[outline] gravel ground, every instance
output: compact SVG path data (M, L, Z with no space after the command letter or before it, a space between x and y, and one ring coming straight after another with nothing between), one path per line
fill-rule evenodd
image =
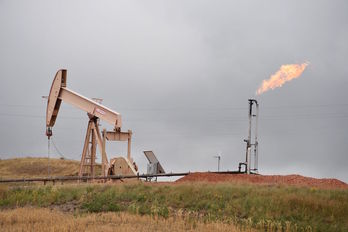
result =
M177 182L222 182L245 183L250 183L272 185L283 185L302 186L319 188L330 189L340 188L343 189L348 189L348 185L340 180L334 179L326 179L328 178L321 179L306 177L299 175L257 175L235 174L224 174L201 172L195 172L197 173L192 173L182 178L177 180Z

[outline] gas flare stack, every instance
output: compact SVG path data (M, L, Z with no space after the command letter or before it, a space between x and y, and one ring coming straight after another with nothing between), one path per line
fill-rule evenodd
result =
M249 174L254 173L258 173L258 125L259 105L256 99L248 99L249 103L248 119L248 138L243 141L246 142L246 157L245 162L243 162L239 163L238 171L242 173L242 166L245 166L244 174L245 173ZM253 167L252 166L252 158L254 162Z

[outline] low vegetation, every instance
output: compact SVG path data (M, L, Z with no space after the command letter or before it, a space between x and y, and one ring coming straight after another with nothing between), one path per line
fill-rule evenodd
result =
M98 214L108 212L116 212L122 215L147 215L147 217L161 217L161 223L167 220L185 219L193 224L197 224L234 225L239 229L248 229L252 228L265 231L348 231L348 190L325 190L321 189L278 186L261 186L223 183L217 184L208 184L204 183L196 184L185 183L175 184L159 184L135 183L131 184L112 184L108 185L90 184L55 186L0 186L0 207L3 216L6 209L21 207L39 207L57 209L77 215L83 215L93 213Z
M52 158L48 160L47 158L34 158L29 157L25 158L21 158L9 159L0 160L0 179L19 178L48 177L48 165L49 167L49 176L73 176L78 175L79 167L80 162L74 160L56 159ZM101 168L99 164L97 167L97 173L100 172Z
M98 232L101 231L105 232L112 231L133 231L142 232L165 231L200 231L204 232L213 231L228 231L233 232L239 230L231 224L215 223L205 224L202 222L193 222L188 219L180 218L173 218L167 219L148 216L143 216L126 213L116 213L112 212L75 215L68 214L55 210L35 208L18 208L13 210L5 210L0 212L0 227L1 231L47 231L49 227L51 231L94 231Z

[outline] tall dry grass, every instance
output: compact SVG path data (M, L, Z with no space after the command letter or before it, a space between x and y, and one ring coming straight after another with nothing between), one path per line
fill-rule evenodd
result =
M29 206L59 209L63 211L79 213L92 213L121 212L136 215L159 216L163 218L187 217L192 221L203 221L209 224L213 222L230 223L242 228L248 228L252 227L264 231L348 231L348 190L326 190L278 186L263 186L224 184L209 185L205 184L150 184L82 184L47 186L12 186L0 185L0 210L3 209Z
M0 178L6 179L11 178L25 178L40 177L44 177L48 176L48 163L50 167L50 176L73 176L78 174L80 162L73 160L64 160L51 158L48 162L48 158L41 158L25 157L27 158L22 158L8 159L0 160ZM98 164L96 172L100 173L101 168Z
M114 213L110 212L104 213L93 213L80 215L66 214L58 211L41 208L18 208L10 210L5 210L0 212L0 231L64 231L106 231L135 231L139 232L156 231L200 231L204 232L213 231L240 231L234 225L215 222L204 224L206 223L183 218L174 218L172 217L167 219L155 217L135 215L126 213ZM249 228L247 231L251 231Z

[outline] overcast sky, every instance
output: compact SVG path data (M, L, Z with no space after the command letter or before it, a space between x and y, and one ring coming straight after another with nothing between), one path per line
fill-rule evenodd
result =
M247 99L255 97L255 92L264 79L268 79L283 64L311 62L300 78L286 84L282 87L257 96L260 106L259 131L259 168L261 174L298 174L315 177L336 178L348 182L348 121L348 13L348 2L332 0L284 1L205 1L201 0L169 1L36 1L0 0L0 149L1 158L33 156L47 156L47 138L45 134L45 118L46 102L41 96L48 95L51 83L57 70L63 68L68 70L68 88L88 97L104 98L103 104L123 115L123 130L133 129L133 157L138 164L141 172L146 172L146 160L142 150L153 150L167 172L216 170L217 162L212 156L222 153L222 169L227 170L236 170L239 162L245 159L245 139L247 135ZM63 103L53 130L53 141L64 157L80 160L88 119L85 113ZM108 143L107 148L108 158L126 154L126 144ZM113 129L107 123L101 122L102 128ZM59 157L59 153L52 148L53 157Z

